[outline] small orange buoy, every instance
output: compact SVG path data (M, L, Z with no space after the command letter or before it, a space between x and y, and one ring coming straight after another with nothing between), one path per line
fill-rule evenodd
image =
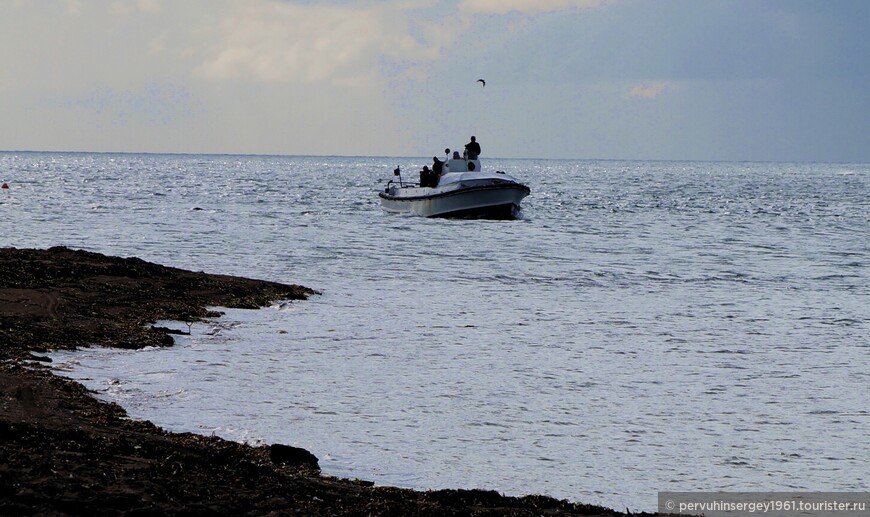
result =
M9 189L9 187L7 183L3 183L1 187L0 185L0 188L5 189Z

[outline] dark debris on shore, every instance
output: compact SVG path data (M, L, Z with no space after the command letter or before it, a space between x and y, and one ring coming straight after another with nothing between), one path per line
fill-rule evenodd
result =
M373 485L369 482L333 478L320 473L316 458L305 450L280 445L254 446L188 433L170 433L146 421L132 420L118 405L99 401L84 386L53 374L39 355L48 351L98 345L125 348L172 345L172 335L152 325L159 320L195 321L217 316L208 306L257 308L276 300L302 300L317 292L305 287L188 271L157 265L135 258L120 258L59 247L46 250L0 249L0 515L295 515L452 516L625 515L605 508L557 500L545 496L506 497L492 491L474 490L417 491Z

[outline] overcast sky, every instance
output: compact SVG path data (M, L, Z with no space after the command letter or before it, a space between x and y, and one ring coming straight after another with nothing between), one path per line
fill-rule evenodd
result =
M463 145L473 133L482 144L484 155L506 157L870 162L870 0L388 0L376 1L196 0L0 0L0 149L210 153L429 156Z

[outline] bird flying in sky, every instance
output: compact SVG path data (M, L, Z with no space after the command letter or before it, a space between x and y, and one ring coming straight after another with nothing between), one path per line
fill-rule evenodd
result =
M476 81L482 83L482 84L484 88L486 83L484 79L479 79Z

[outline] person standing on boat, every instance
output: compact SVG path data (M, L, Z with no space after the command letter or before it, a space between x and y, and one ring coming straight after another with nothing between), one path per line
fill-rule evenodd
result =
M437 184L443 174L444 162L440 161L436 156L433 157L432 176L434 185L432 187L437 186Z
M480 146L477 142L475 136L471 136L470 139L471 141L465 145L466 157L470 160L476 160L481 152Z

